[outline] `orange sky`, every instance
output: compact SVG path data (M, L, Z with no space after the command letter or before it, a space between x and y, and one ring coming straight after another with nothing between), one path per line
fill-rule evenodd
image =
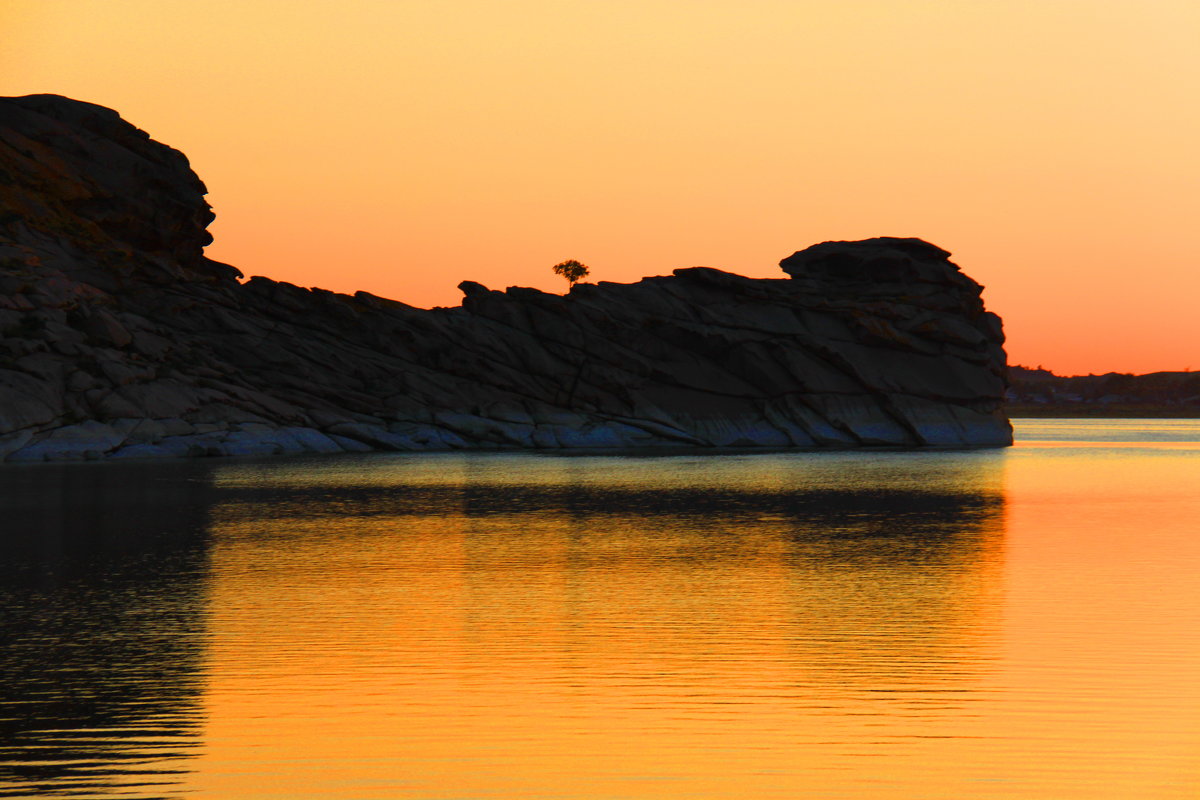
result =
M363 289L418 305L458 305L458 281L564 289L549 266L571 257L586 262L597 280L628 281L700 263L754 276L778 276L777 260L819 240L918 235L952 251L957 264L988 287L984 299L1007 321L1010 361L1072 373L1200 368L1200 275L1195 237L1200 214L1200 6L1195 0L401 0L207 0L0 0L0 95L54 92L106 105L190 157L217 213L210 255L254 274L343 291Z

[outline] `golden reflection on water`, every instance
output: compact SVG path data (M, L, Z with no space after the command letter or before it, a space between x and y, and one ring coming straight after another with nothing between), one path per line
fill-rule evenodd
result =
M1095 425L1089 434L1078 420L1041 420L1024 423L1027 438L1063 439L1058 447L1043 441L1019 444L1010 455L1007 476L1009 531L1007 548L1005 681L1018 702L1005 703L990 714L999 732L1038 755L1057 797L1200 798L1200 546L1200 420L1116 420ZM1082 452L1076 437L1105 440ZM1139 436L1150 443L1132 451L1127 440Z
M382 456L162 465L86 465L0 472L0 797L122 798L762 798L1200 798L1200 422L1194 421L1017 421L1018 445L1009 450L642 457L511 455Z
M873 462L853 455L644 458L451 457L376 459L368 475L355 465L330 465L323 475L228 469L216 479L234 498L213 511L212 668L208 696L209 747L197 772L215 797L255 796L274 785L290 796L504 797L793 796L797 790L854 783L902 786L924 778L923 753L948 755L947 741L973 729L971 707L996 659L1003 562L1002 454L959 454L951 456L905 455ZM248 791L235 765L264 759L277 766Z

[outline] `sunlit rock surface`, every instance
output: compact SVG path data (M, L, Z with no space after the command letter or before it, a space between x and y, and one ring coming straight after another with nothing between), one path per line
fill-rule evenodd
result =
M984 310L980 287L948 260L948 253L921 240L888 238L820 244L783 259L784 279L753 279L699 266L629 284L580 284L564 297L525 288L492 291L468 280L462 307L424 310L361 292L351 296L255 277L243 284L240 271L203 257L212 214L186 158L100 106L44 95L0 100L0 458L8 462L465 448L822 447L1010 444L1012 431L1003 412L1005 357L1000 319Z

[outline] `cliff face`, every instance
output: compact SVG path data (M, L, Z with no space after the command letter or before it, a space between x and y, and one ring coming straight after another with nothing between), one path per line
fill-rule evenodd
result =
M915 238L822 243L783 260L788 278L758 281L707 268L691 268L629 284L582 284L563 297L520 287L496 292L466 281L460 308L422 310L364 293L348 296L255 277L242 284L238 270L203 257L212 213L203 198L205 190L181 153L154 141L110 110L52 95L0 100L0 457L10 462L104 458L505 447L788 447L883 445L1005 445L1012 433L1002 410L1005 364L1000 319L984 310L978 285L949 261L947 252Z

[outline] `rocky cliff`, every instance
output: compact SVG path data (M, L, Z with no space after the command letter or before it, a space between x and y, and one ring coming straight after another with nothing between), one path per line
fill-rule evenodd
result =
M980 287L948 260L949 253L920 240L891 238L819 244L780 262L788 277L759 281L699 266L629 284L579 284L564 297L521 287L498 292L464 281L462 307L424 310L361 292L351 296L256 277L242 283L240 271L204 257L212 214L185 157L99 106L45 95L0 100L0 458L12 462L80 459L465 448L571 448L1006 445L1012 432L1002 410L1005 364L1000 319L984 310Z

